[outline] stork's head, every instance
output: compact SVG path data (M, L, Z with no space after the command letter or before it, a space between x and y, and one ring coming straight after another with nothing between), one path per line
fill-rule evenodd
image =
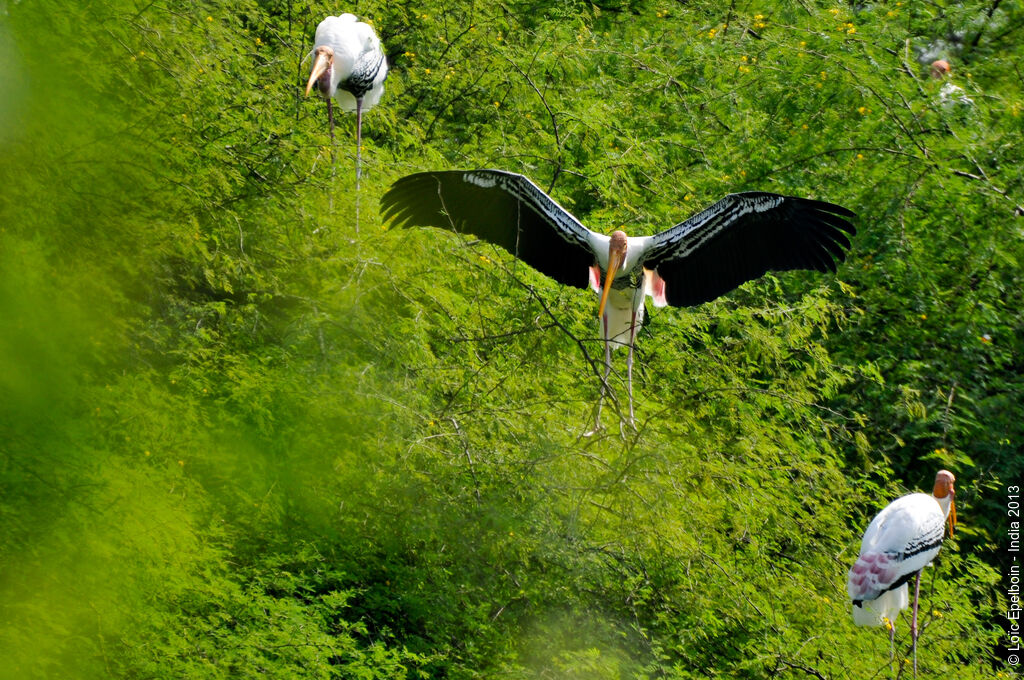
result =
M330 96L330 86L331 74L333 69L334 51L332 48L326 45L319 45L314 50L314 60L310 76L307 85L305 93L308 96L315 83L326 98Z
M599 306L599 318L603 317L604 308L611 288L611 284L617 271L625 261L628 241L627 236L622 230L616 230L611 234L609 244L609 253L606 277Z
M950 72L951 67L948 61L944 59L939 59L932 62L930 66L930 70L932 78L941 79Z
M955 491L954 486L955 478L953 474L946 470L940 470L936 476L933 492L934 497L939 500L945 510L947 503L941 502L948 497L948 508L947 515L949 526L949 536L952 536L956 525L956 514L954 501L955 495Z

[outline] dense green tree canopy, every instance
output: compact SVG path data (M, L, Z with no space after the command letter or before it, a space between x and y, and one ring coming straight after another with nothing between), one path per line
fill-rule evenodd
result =
M1008 486L1024 480L1024 300L1023 9L1019 2L629 2L364 2L348 7L286 0L39 2L0 5L0 650L0 678L485 678L891 678L886 632L852 625L844 584L869 518L900 493L927 488L940 466L956 472L961 528L923 575L921 677L994 678L1017 672L1003 663ZM638 428L620 427L616 401L599 436L583 437L598 392L601 354L593 295L561 287L491 247L429 229L388 230L376 211L380 194L399 176L426 169L495 167L525 173L595 230L654 234L732 191L759 189L832 201L858 212L852 253L836 276L799 272L767 276L696 309L655 309L639 340L636 377ZM323 102L301 96L317 21L350 10L377 27L392 66L383 101L364 118L363 180L355 193L353 117L340 117L332 149ZM909 628L901 618L894 671L908 678ZM927 64L940 55L953 64L946 79L931 79ZM613 373L612 388L624 395L624 373Z

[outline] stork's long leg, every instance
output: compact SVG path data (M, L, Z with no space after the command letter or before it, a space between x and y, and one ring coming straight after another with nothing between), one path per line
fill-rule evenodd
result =
M913 660L914 678L917 678L917 641L919 632L917 624L918 622L918 611L921 571L918 571L915 578L915 583L912 616L911 629L913 653Z
M331 185L334 186L334 182L336 169L336 159L334 127L333 107L332 100L329 96L327 101L329 125L330 143L331 147L330 151L331 163ZM333 192L329 192L329 211L333 214Z
M359 189L359 179L362 175L362 97L355 97L355 189L357 193Z
M895 648L894 644L896 631L895 620L887 620L889 625L890 647L890 669L893 670L893 664L895 652Z
M362 106L362 97L356 97L357 138L356 170L355 217L355 229L357 236L359 232L359 195L361 172L361 128Z
M636 312L634 309L631 319L629 346L627 364L627 382L629 405L629 424L635 427L634 416L634 410L632 390L632 375L634 348L634 344L636 333Z
M595 432L600 429L600 418L605 392L608 388L608 380L610 376L612 366L611 355L611 345L608 336L608 319L607 314L603 316L602 321L604 331L605 345L605 370L600 391L594 427L592 431Z
M331 143L332 165L334 161L334 149L335 143L333 110L332 99L328 97L327 100L328 115L329 121L329 130Z

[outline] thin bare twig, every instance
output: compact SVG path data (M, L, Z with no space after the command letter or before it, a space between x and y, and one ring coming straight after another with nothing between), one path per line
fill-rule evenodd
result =
M503 54L502 55L522 76L536 93L547 111L552 123L552 129L556 145L555 166L551 181L547 189L547 193L551 192L562 170L562 142L557 117L555 113L548 103L544 95L531 78L515 61Z
M987 176L979 175L959 170L953 169L951 171L954 175L986 183L989 189L994 192L1013 202L1013 199L1009 196L1008 192L995 186ZM1018 217L1024 216L1024 207L1019 204L1015 204L1014 211L1014 215Z

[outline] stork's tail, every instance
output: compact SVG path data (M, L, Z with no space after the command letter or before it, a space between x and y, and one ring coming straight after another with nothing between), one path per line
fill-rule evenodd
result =
M909 604L908 586L904 584L894 589L887 591L874 600L864 601L855 601L853 608L853 617L855 625L864 626L883 626L887 620L891 622L895 620L901 610L906 608Z

